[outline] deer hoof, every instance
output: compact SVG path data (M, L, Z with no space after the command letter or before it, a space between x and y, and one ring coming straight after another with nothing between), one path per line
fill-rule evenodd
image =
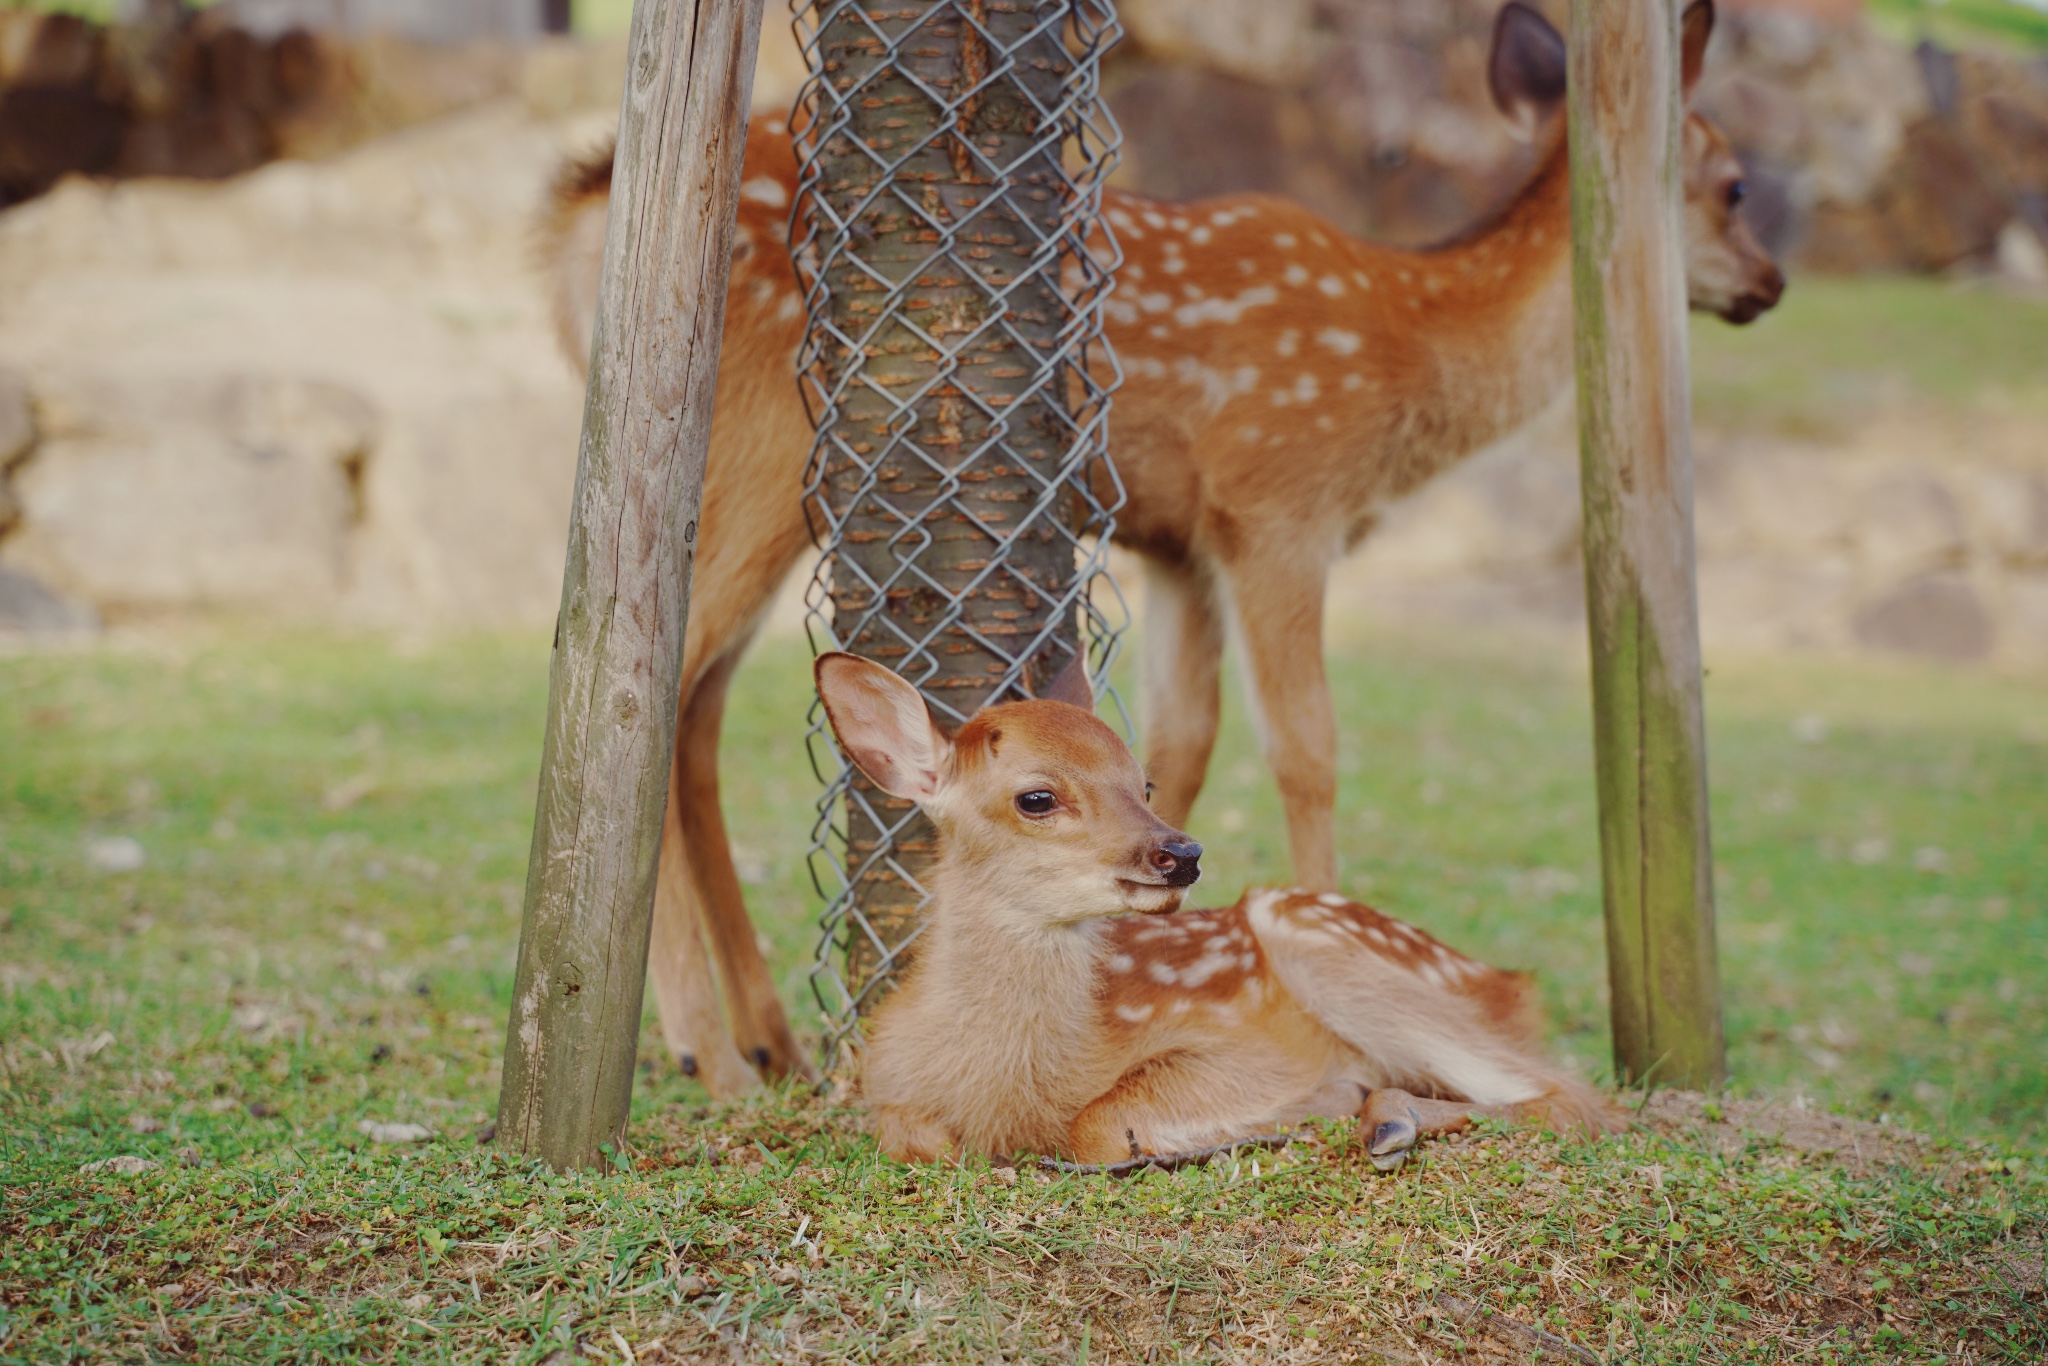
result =
M1367 1147L1368 1156L1377 1170L1387 1173L1400 1167L1418 1139L1419 1121L1411 1107L1405 1118L1399 1117L1379 1123L1372 1131Z

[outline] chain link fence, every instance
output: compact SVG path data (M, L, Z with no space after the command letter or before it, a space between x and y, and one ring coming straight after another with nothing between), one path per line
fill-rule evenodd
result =
M1035 694L1082 648L1102 691L1126 614L1105 562L1121 491L1107 453L1107 419L1117 371L1100 333L1118 253L1098 206L1121 139L1098 90L1099 58L1120 34L1112 0L798 0L797 31L811 68L793 123L801 172L790 242L806 291L808 323L798 371L816 431L804 503L822 559L805 598L813 650L846 649L883 663L916 684L942 722L958 723L987 703ZM811 982L825 1020L828 1067L915 940L926 901L934 833L913 805L880 792L842 761L815 705L806 742L823 788L813 835L811 875L826 904Z

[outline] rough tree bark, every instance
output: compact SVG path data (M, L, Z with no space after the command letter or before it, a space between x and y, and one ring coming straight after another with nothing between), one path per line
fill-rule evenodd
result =
M1625 1080L1703 1086L1722 1080L1725 1063L1717 969L1695 577L1682 200L1679 10L1676 0L1573 0L1569 41L1569 114L1575 249L1576 358L1600 823L1616 1066Z
M675 724L693 547L708 443L761 0L640 0L636 3L560 616L557 623L544 748L498 1120L498 1141L561 1168L597 1166L624 1136L641 1015L656 869Z
M858 356L841 349L825 357L833 382L855 369L826 451L822 494L847 521L832 579L833 609L842 630L870 609L874 584L888 584L879 616L841 645L909 676L944 717L963 718L988 701L1016 650L1037 636L1076 572L1071 544L1047 518L1072 516L1064 500L1007 550L1010 573L985 574L1001 541L1025 521L1067 455L1073 439L1056 406L1066 395L1039 376L1070 318L1040 244L1052 238L1064 194L1057 139L1033 153L1045 132L1024 88L1052 108L1072 62L1056 35L1031 40L1020 53L1015 75L966 100L945 135L932 136L949 118L905 73L956 100L1040 22L1040 7L993 0L910 0L879 13L891 35L916 30L890 67L868 24L840 16L824 22L820 47L827 78L852 105L850 125L820 149L821 191L841 218L855 222L850 259L827 266L831 321L843 337L867 339ZM858 992L883 953L913 932L922 896L917 882L932 858L932 828L921 815L895 837L893 853L860 879L854 897L877 939L855 933L847 975ZM848 807L850 867L867 861L911 805L881 793L858 774ZM1027 687L1049 681L1076 648L1070 621L1062 650L1044 650L1027 665ZM883 174L862 144L891 160L931 139L893 172L897 189L856 210ZM992 164L1015 167L1005 188L969 150L969 144ZM906 281L914 286L892 313L888 291ZM958 232L953 253L933 256L947 232ZM960 18L963 11L984 25L993 43ZM940 630L957 599L959 621Z

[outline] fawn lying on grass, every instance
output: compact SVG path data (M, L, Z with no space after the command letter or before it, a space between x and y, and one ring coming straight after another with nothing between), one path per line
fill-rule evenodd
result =
M1225 621L1239 627L1269 761L1284 800L1296 880L1322 890L1337 882L1332 830L1337 742L1322 654L1322 603L1329 567L1370 530L1381 507L1477 449L1514 431L1556 400L1570 376L1572 345L1569 182L1563 124L1564 45L1535 11L1510 3L1497 21L1489 78L1495 103L1545 149L1533 179L1492 221L1433 251L1395 251L1353 239L1294 203L1258 194L1176 205L1112 190L1103 202L1125 256L1105 328L1127 377L1115 400L1113 457L1128 494L1114 538L1145 556L1147 757L1163 818L1183 823L1200 792L1216 734ZM724 829L717 777L717 739L731 675L779 586L810 543L800 499L811 433L792 373L804 312L784 240L797 176L786 126L768 120L749 135L683 672L676 754L662 848L651 970L665 1038L673 1054L716 1095L748 1085L748 1062L770 1074L804 1067L758 950ZM1687 275L1691 306L1744 323L1777 302L1783 279L1737 214L1742 172L1722 135L1695 115L1684 126ZM608 151L563 174L551 234L557 322L570 355L587 357L612 162ZM1685 11L1684 88L1696 81L1713 17L1705 0ZM723 986L732 1032L717 1007Z
M1201 847L1149 809L1144 774L1118 736L1094 716L1083 671L1071 666L1041 699L984 708L949 739L932 721L916 688L884 667L846 653L826 653L815 663L818 691L844 753L887 792L918 802L933 819L940 843L928 923L914 967L874 1019L862 1085L882 1150L901 1161L1037 1152L1096 1162L1204 1149L1316 1115L1360 1117L1369 1154L1390 1167L1423 1135L1465 1128L1476 1114L1537 1118L1595 1133L1619 1127L1619 1112L1591 1087L1543 1060L1535 1044L1524 978L1463 957L1422 932L1333 894L1260 889L1225 910L1179 909L1198 873Z

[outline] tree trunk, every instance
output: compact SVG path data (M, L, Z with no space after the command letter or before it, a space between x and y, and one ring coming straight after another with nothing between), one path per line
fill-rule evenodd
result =
M842 530L830 571L835 630L843 647L887 665L917 683L942 721L964 720L1018 675L1031 691L1050 679L1076 650L1074 621L1052 619L1074 581L1073 502L1059 481L1076 434L1055 356L1073 319L1060 290L1056 235L1065 196L1060 129L1037 111L1056 108L1071 62L1057 30L1031 38L1045 10L993 0L912 0L873 23L843 10L824 22L819 41L825 72L846 122L822 118L818 191L839 221L851 225L843 255L822 261L834 334L822 357L829 384L842 387L835 420L820 446L821 494ZM855 904L872 932L853 935L848 977L857 992L888 952L915 931L933 849L930 823L856 774L848 803L849 871L893 845L856 883ZM971 95L1010 49L1015 68ZM958 103L950 115L909 77ZM874 35L913 35L889 49Z

